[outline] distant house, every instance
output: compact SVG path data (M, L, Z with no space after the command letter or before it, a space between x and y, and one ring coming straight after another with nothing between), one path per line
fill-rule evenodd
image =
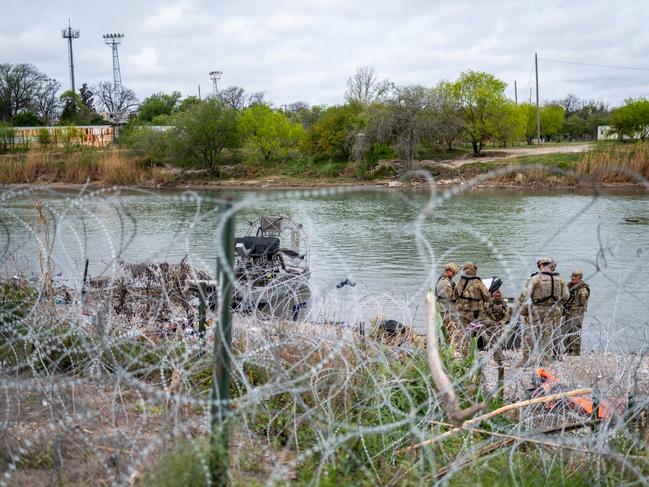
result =
M615 140L619 140L619 135L612 126L604 125L602 126L598 126L597 131L597 141ZM633 139L638 140L642 138L642 133L636 133L632 138L625 134L622 138L624 140L628 140ZM647 133L644 139L649 138L649 129L647 129Z

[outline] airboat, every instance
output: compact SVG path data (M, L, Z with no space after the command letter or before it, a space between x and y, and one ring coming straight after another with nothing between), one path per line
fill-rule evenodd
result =
M233 309L242 312L259 312L268 316L291 318L296 321L308 304L311 294L309 286L309 271L307 239L302 225L294 222L285 215L259 216L251 222L245 236L235 238L235 259L234 263L235 285L233 296Z

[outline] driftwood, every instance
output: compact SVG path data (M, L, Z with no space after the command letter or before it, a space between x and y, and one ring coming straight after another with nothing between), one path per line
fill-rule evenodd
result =
M451 382L445 371L439 352L439 345L436 298L433 293L429 292L426 297L427 311L427 355L429 368L434 382L448 417L449 422L456 426L460 426L469 418L486 407L485 401L462 410Z

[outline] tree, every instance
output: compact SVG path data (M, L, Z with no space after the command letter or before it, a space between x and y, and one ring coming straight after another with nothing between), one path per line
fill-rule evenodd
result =
M139 106L137 119L141 122L152 122L154 118L164 115L169 116L177 111L179 102L181 97L181 92L175 91L170 94L161 93L157 93L145 98Z
M47 77L31 64L0 64L0 120L7 121L21 111L30 110L33 108L34 96L40 85L44 82Z
M502 105L494 118L494 139L499 143L500 147L507 147L508 144L512 144L526 136L527 110L520 106L516 105L513 101L507 100Z
M79 124L89 115L87 107L84 105L80 95L71 90L67 90L61 94L60 101L62 105L61 122L73 124Z
M433 140L435 127L434 120L433 95L431 89L420 85L414 85L396 88L394 96L385 102L385 107L379 107L371 113L366 132L370 137L370 141L377 141L391 144L395 149L407 162L408 168L412 168L414 164L414 157L417 150L423 142Z
M540 108L541 136L546 140L552 139L561 133L563 128L565 108L557 103L549 103Z
M454 84L454 93L461 106L465 125L464 132L467 141L472 144L474 157L479 155L486 141L495 135L496 131L495 121L506 101L504 94L506 84L491 74L484 72L469 71L462 73L459 79Z
M453 143L460 137L464 128L464 123L461 106L454 95L452 84L446 81L441 81L432 90L430 94L430 102L433 110L432 127L435 134L446 146L449 151L452 150Z
M88 87L87 83L84 83L79 91L79 94L83 103L88 109L91 112L95 112L94 99L94 94L92 90Z
M178 112L182 112L186 111L192 107L196 105L200 104L201 100L196 96L192 95L188 96L179 103L177 109Z
M564 108L566 117L569 117L574 114L581 108L582 102L576 95L572 94L568 94L564 99L560 100L556 103L560 105Z
M251 106L256 104L259 105L263 105L268 107L272 107L272 103L266 99L264 92L255 92L248 96L248 105L246 106Z
M237 126L238 113L225 107L222 101L214 98L210 98L192 107L185 112L177 113L173 119L174 128L170 135L170 146L174 159L186 165L197 165L210 169L218 170L219 156L224 148L239 148L240 141Z
M392 88L392 83L387 80L379 81L372 66L366 66L357 69L354 75L347 79L347 89L345 93L345 100L349 103L359 103L365 107L375 102L382 100L389 93Z
M50 78L46 78L39 86L35 92L34 97L34 106L36 112L43 121L45 125L50 125L57 115L60 107L60 101L58 97L58 92L61 86L61 85L57 80Z
M275 156L286 156L288 149L295 146L303 134L303 127L296 123L291 123L284 113L275 111L265 105L255 104L245 109L239 120L239 131L250 146L261 153L266 161Z
M43 120L35 113L30 111L23 111L13 116L11 120L11 125L15 127L28 127L43 126L44 124Z
M564 107L555 102L548 103L540 107L540 121L541 137L545 139L550 139L557 136L562 132L564 123ZM525 115L526 122L525 127L525 136L528 144L532 144L537 135L536 122L536 106L529 104L522 104L521 109Z
M231 86L218 92L217 98L222 101L225 107L240 111L244 109L246 105L246 101L245 92L244 88L236 86Z
M113 83L105 81L100 83L92 90L99 100L99 102L103 111L110 113L114 121L122 121L132 109L137 106L137 99L133 91L126 88L116 89Z
M285 107L285 114L290 118L291 122L298 123L307 129L313 126L326 110L326 108L322 106L317 106L309 107L308 103L303 101L297 101Z
M312 154L332 160L349 160L351 151L358 126L358 116L362 110L359 104L349 104L340 106L334 106L325 110L319 118L306 133L302 142L303 149Z
M611 124L614 130L620 137L639 138L644 141L649 137L649 101L645 98L634 99L630 98L625 101L625 105L614 110L611 120Z

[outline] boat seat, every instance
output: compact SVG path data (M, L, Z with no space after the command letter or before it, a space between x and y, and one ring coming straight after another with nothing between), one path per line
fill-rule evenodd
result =
M265 257L269 258L278 253L280 245L280 239L276 237L252 236L235 238L235 248L242 256L254 258Z

